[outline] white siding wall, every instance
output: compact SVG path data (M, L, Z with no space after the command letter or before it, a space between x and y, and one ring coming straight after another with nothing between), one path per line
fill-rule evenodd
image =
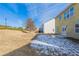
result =
M44 33L51 33L49 34L53 33L54 35L55 31L55 19L53 19L49 21L44 24ZM53 32L53 30L54 30L54 31Z

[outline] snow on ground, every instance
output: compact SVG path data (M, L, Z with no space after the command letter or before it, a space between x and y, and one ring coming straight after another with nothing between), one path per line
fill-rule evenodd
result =
M30 43L35 44L43 45L52 47L61 48L58 46L54 45L43 42L36 40L34 40ZM62 48L63 48L63 47L62 46Z
M39 50L35 51L40 54L38 55L79 55L79 42L77 41L73 41L75 40L68 39L60 35L38 35L31 43L31 47Z

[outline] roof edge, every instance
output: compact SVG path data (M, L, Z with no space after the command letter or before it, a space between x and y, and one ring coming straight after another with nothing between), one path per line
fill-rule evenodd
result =
M68 6L66 7L68 8L66 8L62 11L56 16L54 18L58 17L60 15L68 9L71 8L69 7L75 4L76 4L78 3L73 3Z

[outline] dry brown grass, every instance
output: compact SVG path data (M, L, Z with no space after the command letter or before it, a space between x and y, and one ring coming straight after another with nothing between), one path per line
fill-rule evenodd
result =
M24 33L20 31L14 30L0 30L0 55L2 55L6 54L10 52L23 46L26 45L31 42L31 39L37 34L32 32Z

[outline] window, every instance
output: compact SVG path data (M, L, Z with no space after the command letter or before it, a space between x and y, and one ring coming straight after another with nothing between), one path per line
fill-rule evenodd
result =
M72 16L74 15L74 7L71 7L69 11L71 17Z
M56 26L56 30L54 31L58 32L58 26Z
M64 13L64 19L68 19L72 16L74 15L74 7L71 7L68 11Z
M69 17L69 12L65 12L64 15L64 19L68 19Z
M65 11L64 15L64 19L67 19L67 13Z
M78 33L79 33L79 24L75 24L75 32Z
M62 26L62 31L64 31L62 32L67 31L67 25L63 25L65 26Z
M60 21L62 18L61 16L58 17Z
M69 12L67 12L67 19L69 19Z

